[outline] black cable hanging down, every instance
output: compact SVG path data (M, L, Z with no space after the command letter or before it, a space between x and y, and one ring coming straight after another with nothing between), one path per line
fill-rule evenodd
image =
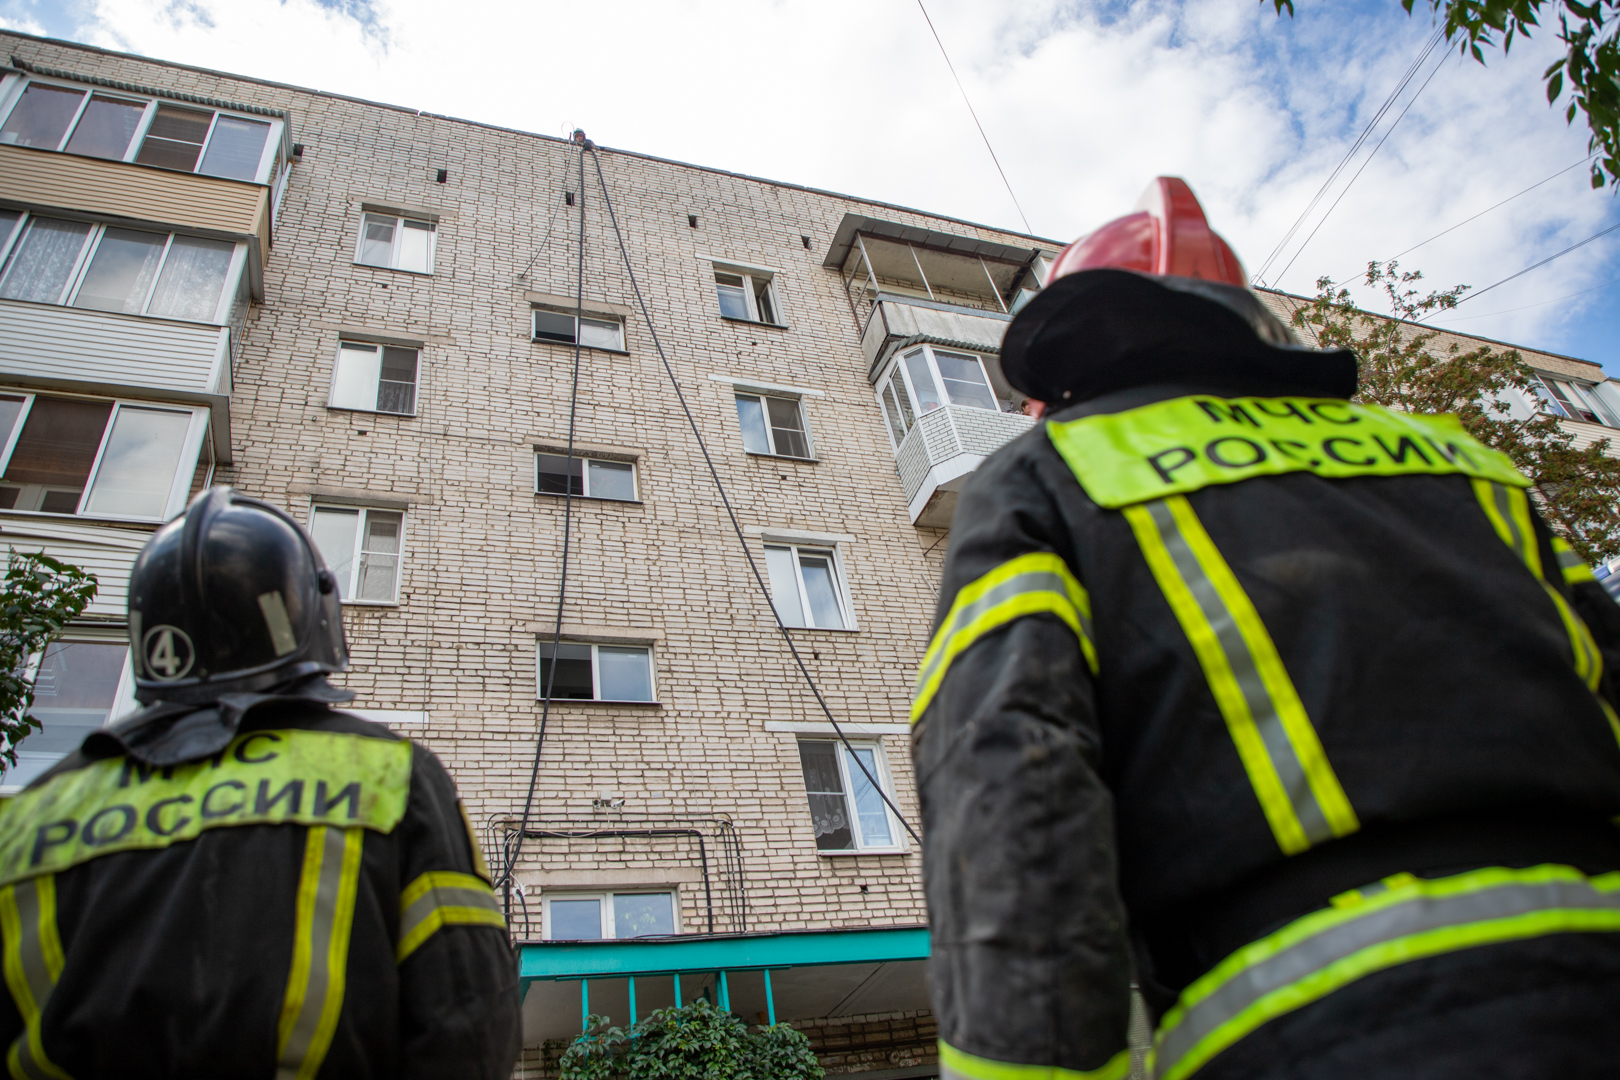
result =
M699 429L659 339L638 284L605 182L595 145L588 142L584 145L590 151L602 194L635 297L650 336L705 462L749 567L799 671L812 692L820 708L854 762L883 801L894 814L910 836L921 846L921 838L854 750L803 661L788 630L777 611L772 597L745 538L740 524Z
M529 782L519 829L509 837L504 852L500 884L503 900L503 910L510 925L511 919L511 892L516 866L528 830L555 683L555 670L558 658L571 543L572 473L576 425L581 349L579 327L583 312L583 278L585 250L584 152L591 145L580 130L573 136L580 147L578 172L580 182L575 335L564 480L565 494L562 550L551 657L542 698L542 711Z

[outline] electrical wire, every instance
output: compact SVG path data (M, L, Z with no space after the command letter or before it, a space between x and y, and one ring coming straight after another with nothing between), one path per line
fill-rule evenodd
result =
M1550 300L1484 314L1466 316L1461 319L1447 320L1451 322L1474 321L1499 315L1543 307L1607 288L1620 281L1620 276L1599 285L1562 296Z
M1027 233L1033 234L1033 230L1016 196L960 79L955 71L954 67L922 0L917 0L918 5L965 103L1015 207L1023 221Z
M1458 300L1456 305L1448 309L1439 309L1415 321L1424 322L1440 314L1445 310L1453 310L1458 306L1554 261L1602 237L1620 229L1620 223L1616 223L1538 262L1492 284L1476 292L1472 292Z
M609 214L629 281L649 334L704 460L748 565L798 669L849 756L909 835L921 846L921 838L854 750L804 662L775 605L773 598L744 535L740 523L699 428L661 343L638 283L605 181L599 156L593 144L588 143L605 206Z
M1283 251L1326 194L1340 174L1359 151L1384 116L1443 39L1443 31L1436 31L1346 153L1297 219L1270 253L1251 278L1251 283L1263 286L1265 273Z
M1584 164L1596 154L1592 154L1564 168L1507 198L1402 251L1384 261L1392 262L1465 225L1499 208L1542 185ZM1339 287L1362 276L1361 271L1333 284L1335 288Z
M511 920L511 890L516 867L528 829L537 783L556 675L571 546L572 474L582 347L578 330L583 313L583 287L586 231L584 188L584 155L589 140L579 140L580 144L579 161L579 226L576 286L576 316L565 470L563 536L551 659L542 697L542 710L527 792L519 828L514 839L509 838L505 847L500 885L503 895L503 908L509 924Z
M1278 281L1283 278L1348 192L1428 85L1439 72L1449 57L1449 52L1443 52L1441 58L1424 82L1408 101L1406 105L1387 129L1377 144L1364 160L1326 211L1277 276Z

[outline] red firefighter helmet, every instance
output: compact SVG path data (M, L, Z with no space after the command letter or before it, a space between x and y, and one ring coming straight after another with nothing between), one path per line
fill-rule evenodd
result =
M1117 268L1158 276L1189 277L1247 288L1247 280L1238 258L1224 239L1211 229L1198 200L1186 182L1180 178L1160 176L1149 185L1130 214L1113 220L1069 245L1060 254L1049 272L1050 281L1084 269Z

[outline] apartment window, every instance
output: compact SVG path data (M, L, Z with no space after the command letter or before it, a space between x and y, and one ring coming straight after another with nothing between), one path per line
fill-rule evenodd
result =
M714 278L721 314L725 318L782 326L772 275L761 270L725 267L715 263Z
M0 298L72 306L96 310L218 324L226 321L234 309L245 264L246 245L197 237L107 226L80 221L18 214L11 220L0 220Z
M745 451L752 453L802 458L811 458L810 445L801 400L757 394L739 393L735 398Z
M128 671L129 644L114 637L81 639L71 636L51 643L38 659L32 714L43 726L17 744L17 763L0 775L0 793L18 790L75 749L87 734L107 723L110 718L134 710L133 682Z
M650 648L646 646L593 644L541 641L538 648L538 698L627 702L650 702L655 700ZM555 685L549 683L555 669Z
M437 224L428 220L368 212L364 213L355 261L359 264L425 274L432 273Z
M800 740L798 747L817 849L821 851L851 851L898 848L896 827L879 791L868 778L868 772L893 797L880 744L853 742L847 747L833 740Z
M312 512L310 533L326 564L337 578L340 598L346 602L392 604L397 602L403 535L403 512L343 506L315 505Z
M547 309L535 309L532 313L532 341L571 345L577 343L585 347L618 352L626 352L623 321L599 316L588 317Z
M561 893L544 896L544 938L551 940L584 940L619 939L676 934L676 906L673 892L621 892L592 894Z
M0 509L163 521L184 506L207 427L207 410L130 402L52 397L0 392Z
M835 552L831 549L788 545L766 545L765 552L773 602L779 617L785 626L827 629L847 629L851 624Z
M1620 421L1591 385L1540 375L1535 388L1541 401L1543 411L1568 418L1620 428Z
M54 150L239 180L265 182L269 165L267 151L277 140L281 124L210 109L158 102L147 98L31 80L0 127L0 144Z
M416 349L365 343L341 342L334 368L329 404L331 408L411 416L415 414L419 354Z
M904 353L878 381L878 397L896 447L915 423L915 416L936 410L946 404L997 411L1001 408L981 357L924 346Z
M574 456L571 461L567 455L543 452L535 454L535 492L541 494L570 494L590 498L636 502L637 496L635 465L631 462Z

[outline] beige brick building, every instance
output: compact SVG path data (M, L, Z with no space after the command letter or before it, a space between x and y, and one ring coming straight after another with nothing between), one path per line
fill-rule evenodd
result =
M94 568L102 585L92 612L43 661L39 713L48 723L2 782L14 789L132 702L122 608L129 565L149 534L207 483L227 483L286 508L309 526L343 587L356 707L432 748L451 770L498 873L515 847L532 778L535 798L507 892L526 982L524 1071L539 1074L588 1009L624 1022L673 1000L709 996L749 1019L789 1019L809 1031L829 1070L884 1080L937 1074L923 968L926 947L907 726L911 678L926 643L956 490L984 456L1029 426L995 359L1009 316L1038 286L1055 242L815 190L342 97L10 33L0 36L0 375L0 540ZM1620 427L1620 397L1595 364L1527 353L1589 412L1571 423ZM851 742L838 744L744 556L755 560L803 662ZM544 706L540 673L557 621L566 518L569 552L553 700ZM737 517L739 542L654 341L654 332ZM596 173L598 162L646 311L641 310Z

